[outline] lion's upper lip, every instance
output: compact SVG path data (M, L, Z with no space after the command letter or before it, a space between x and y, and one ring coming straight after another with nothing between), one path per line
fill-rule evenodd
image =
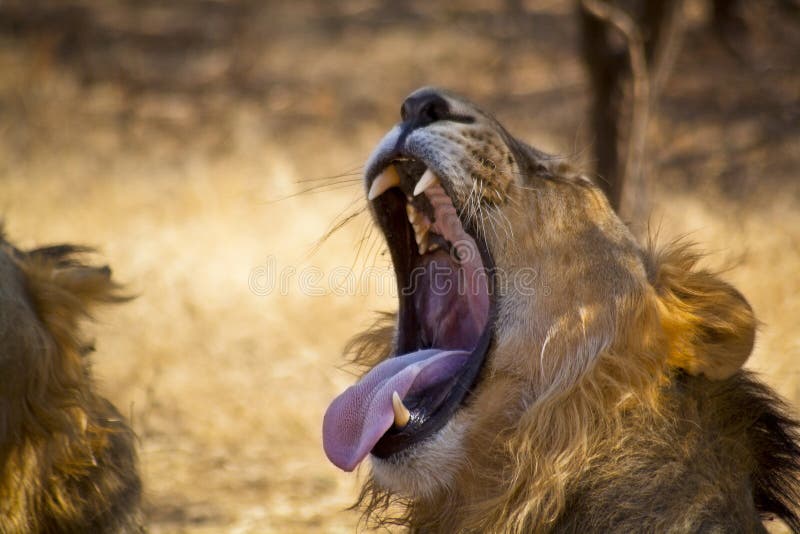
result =
M376 177L380 174L389 166L398 163L405 166L412 165L422 165L422 169L428 168L440 176L446 174L434 154L426 150L418 143L408 142L415 130L412 124L401 123L386 135L368 161L364 175L367 188L372 184ZM410 193L416 180L420 178L422 170L411 175L412 180L407 183L412 187L407 191Z
M369 452L380 457L390 456L438 432L450 419L466 398L482 368L492 338L492 258L485 243L463 223L446 189L450 186L447 180L438 181L427 163L407 153L388 151L370 165L366 176L368 189L373 189L377 180L382 180L370 196L373 213L386 238L397 278L400 302L394 356L373 369L357 384L339 396L329 408L323 425L325 448L330 459L344 469L351 469ZM391 397L398 385L398 394L411 412L410 421L401 427L392 426ZM420 226L415 219L425 216L431 235L443 239L447 246L429 247L419 239ZM410 367L402 364L409 358L414 359L421 353L428 355ZM434 375L418 382L415 373ZM387 176L385 172L396 172L398 176Z
M430 169L438 174L439 172L435 161L426 160L404 148L396 148L380 153L366 170L365 175L365 182L368 188L373 184L375 180L391 166L399 167L406 172L401 173L402 186L401 187L405 192L410 194L413 190L414 186L425 170Z

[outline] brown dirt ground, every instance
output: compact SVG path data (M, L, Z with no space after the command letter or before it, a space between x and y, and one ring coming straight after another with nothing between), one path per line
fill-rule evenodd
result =
M515 134L539 147L590 164L591 139L586 130L587 87L577 55L577 36L572 3L556 0L537 2L385 2L364 0L276 2L194 0L119 2L66 1L6 2L0 10L0 207L10 236L21 245L74 241L95 245L138 299L100 315L95 370L100 389L130 416L139 438L149 523L152 532L351 532L358 516L344 510L352 501L358 483L326 462L320 444L321 415L330 399L353 379L339 367L345 339L370 321L373 310L392 308L393 299L374 290L344 297L328 286L323 295L304 294L298 274L291 276L285 290L264 295L253 286L253 274L315 267L328 274L339 265L362 274L367 267L387 268L377 238L362 215L316 251L313 245L337 216L361 200L357 174L375 142L396 119L402 97L418 86L433 84L457 90L494 112ZM709 265L730 267L726 276L748 297L764 324L750 365L796 405L800 404L800 189L797 178L800 167L800 21L769 2L747 4L748 35L742 39L719 39L708 29L706 4L693 0L684 47L650 128L651 224L666 238L686 233L710 252ZM303 181L346 174L342 179ZM291 196L321 183L319 190Z

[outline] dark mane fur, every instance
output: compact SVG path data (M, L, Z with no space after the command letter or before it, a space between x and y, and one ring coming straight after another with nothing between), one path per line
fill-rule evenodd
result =
M87 265L88 248L69 245L57 245L22 252L5 241L0 228L0 533L72 533L141 532L139 508L141 485L137 470L133 431L112 404L96 393L92 379L89 359L93 344L83 335L81 326L98 304L119 302L125 300L108 267Z
M786 403L750 373L743 372L721 385L720 397L729 399L730 404L726 412L731 419L743 418L747 424L748 447L756 462L752 480L755 504L758 511L766 515L771 514L781 519L795 532L800 532L800 422L792 416Z
M795 532L800 532L800 423L790 415L786 404L750 372L741 371L722 382L678 372L667 390L666 416L660 424L663 441L644 434L630 437L599 460L587 475L585 485L579 482L554 528L554 532L610 531L621 532L764 532L758 517L763 520L779 518ZM649 502L644 512L641 502Z

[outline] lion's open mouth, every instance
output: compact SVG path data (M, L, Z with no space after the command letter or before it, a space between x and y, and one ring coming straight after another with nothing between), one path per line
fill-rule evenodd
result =
M465 400L480 373L491 339L492 290L491 257L484 241L462 221L444 182L421 160L396 154L368 171L369 196L376 219L387 240L399 288L399 309L394 356L379 364L332 402L325 415L323 429L325 452L334 464L347 471L354 469L369 452L382 459L404 450L436 433L448 422Z

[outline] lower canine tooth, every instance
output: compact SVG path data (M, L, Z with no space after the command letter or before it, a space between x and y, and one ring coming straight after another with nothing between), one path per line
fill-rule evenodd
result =
M413 205L414 204L408 203L406 205L407 216L409 221L412 224L418 220L419 216L416 210Z
M374 179L367 196L369 201L371 201L378 197L387 190L400 184L400 179L396 169L393 165L389 165L383 172Z
M392 395L392 403L394 415L394 423L398 428L402 428L406 426L410 419L410 411L405 407L400 398L398 393L395 390Z
M418 244L418 253L421 255L425 254L428 250L428 235L427 233L417 238Z

